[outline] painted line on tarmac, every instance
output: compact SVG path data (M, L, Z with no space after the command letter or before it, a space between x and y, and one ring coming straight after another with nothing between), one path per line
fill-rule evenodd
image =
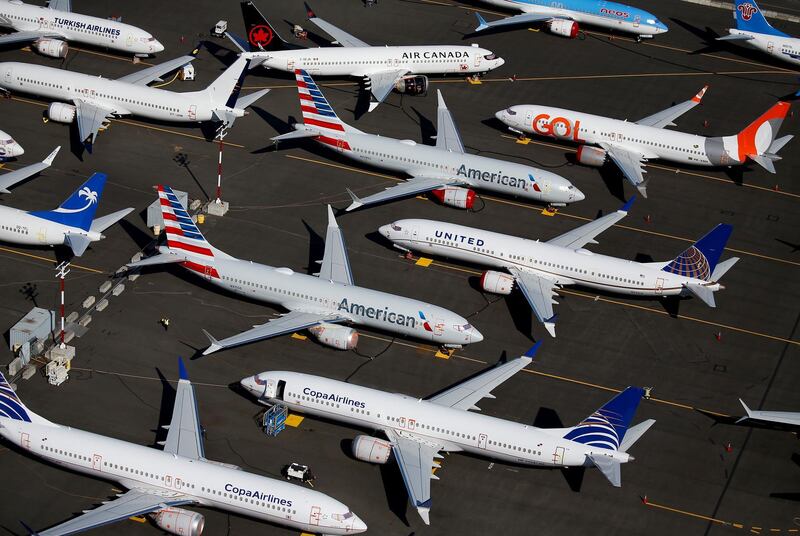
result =
M771 534L782 534L780 533L797 534L800 530L797 528L790 528L786 529L778 528L769 528L753 525L746 525L742 523L728 521L713 517L669 506L653 502L645 496L641 499L643 504L648 507L673 513L693 518L723 526L739 529L749 529L750 534L761 534L762 532L767 532Z
M0 247L0 252L8 253L19 256L30 258L37 260L44 261L48 264L54 265L57 263L56 259L52 259L45 257L5 247ZM78 264L71 263L70 267L88 272L100 274L107 274L111 272L83 266Z

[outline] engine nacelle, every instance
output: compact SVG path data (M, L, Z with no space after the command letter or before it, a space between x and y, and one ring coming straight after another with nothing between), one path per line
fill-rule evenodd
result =
M198 513L178 508L170 507L151 514L151 516L157 526L168 533L183 536L200 536L204 528L204 516Z
M513 289L514 283L514 279L511 275L504 273L490 270L485 272L481 277L480 284L482 289L487 292L504 295L509 295Z
M394 88L398 93L402 93L414 96L417 95L421 95L427 93L429 82L427 76L421 75L409 75L401 78L396 82Z
M602 167L605 162L607 155L605 150L599 148L581 145L577 148L576 158L578 162L584 165L595 167Z
M68 44L64 41L56 39L42 38L44 39L39 39L33 43L35 49L43 55L58 58L62 58L66 57L68 50Z
M364 435L360 435L353 439L352 448L352 453L355 458L361 461L378 464L386 464L391 454L391 443L381 439Z
M569 38L573 38L577 37L579 30L578 22L562 19L555 19L546 24L547 30L551 33Z
M472 209L474 204L476 193L472 190L454 186L450 187L441 188L431 191L432 195L442 204L462 209Z
M334 324L324 323L309 328L309 332L320 342L331 347L342 350L351 350L357 347L358 339L358 332L351 328Z
M48 118L51 120L62 123L71 123L74 121L76 114L76 106L58 102L54 102L49 105L47 113Z

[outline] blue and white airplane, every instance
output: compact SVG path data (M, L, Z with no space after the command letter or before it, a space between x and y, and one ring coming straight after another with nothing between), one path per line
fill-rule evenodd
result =
M800 39L789 35L773 27L767 22L755 0L736 0L733 11L736 28L729 28L729 35L716 39L720 41L737 41L780 60L796 65L800 65Z
M652 38L656 35L666 33L669 29L656 16L644 10L619 3L602 0L562 0L555 2L548 0L482 0L489 4L523 12L521 14L490 22L485 21L480 14L475 12L480 25L474 31L478 32L488 29L511 25L540 23L550 33L570 38L578 37L580 23L609 30L615 30L635 35L637 39Z

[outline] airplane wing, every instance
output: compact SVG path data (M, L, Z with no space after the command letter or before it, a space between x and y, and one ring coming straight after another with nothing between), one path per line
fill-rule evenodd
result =
M50 32L24 31L22 32L16 32L1 36L0 37L0 46L18 43L34 41L41 38L50 38L63 39L63 37L60 33Z
M106 502L97 508L85 511L81 515L50 529L38 532L29 531L39 536L65 536L89 530L93 528L106 525L135 516L143 515L161 510L169 507L193 503L194 501L184 495L176 493L174 497L167 497L142 490L133 489L125 493L118 495L116 499Z
M474 32L479 32L487 29L513 25L543 22L555 19L556 17L549 15L544 15L532 13L525 13L505 18L490 22L488 22L477 12L475 12L479 25L475 28Z
M429 513L431 505L430 490L430 479L439 479L432 473L432 469L440 466L434 459L442 457L438 452L445 446L432 444L412 434L391 429L386 429L385 432L388 438L392 443L392 450L401 472L408 494L411 503L416 507L419 514L425 523L429 526Z
M169 425L167 438L163 443L165 453L166 452L193 459L204 459L203 433L200 424L194 388L190 381L183 361L179 359L179 381L177 387L172 417Z
M643 163L646 162L646 158L640 152L631 150L620 146L608 143L601 143L600 146L607 151L608 156L618 167L629 182L638 189L643 197L647 198L646 185L643 175L647 171L643 169Z
M699 104L708 88L707 84L692 98L688 100L637 121L635 122L640 125L658 128L663 128L667 126L676 126L673 121Z
M453 152L461 153L465 152L462 140L460 134L451 114L443 98L440 90L437 90L438 104L437 129L436 147Z
M402 197L406 197L448 186L462 185L463 181L454 178L438 177L423 177L413 177L404 182L388 188L381 192L366 197L362 199L358 197L351 191L347 190L352 199L351 205L347 207L346 211L349 212L363 206L384 202Z
M119 81L137 85L145 86L154 81L162 81L161 76L181 68L194 60L199 49L195 49L191 54L179 57L151 67L130 74L117 79Z
M344 47L368 47L371 45L362 41L332 24L316 16L308 4L309 3L304 3L309 21L316 25L335 39L334 43L338 43Z
M721 41L741 41L752 40L756 38L751 35L747 34L729 34L729 35L718 37L714 40Z
M322 279L353 285L353 278L343 234L337 223L330 205L328 205L328 224L325 242L325 249L320 271L317 275Z
M523 293L538 320L543 323L548 332L551 336L555 337L555 316L552 305L559 303L554 300L556 283L552 280L539 275L513 267L508 269L514 277L518 286Z
M595 239L598 235L615 224L626 216L635 198L633 196L622 208L614 212L598 218L590 222L568 232L551 239L546 243L575 250L579 249L590 243L595 244L599 243Z
M373 111L380 103L382 103L395 86L396 82L403 76L409 72L408 69L397 69L393 70L376 71L363 75L370 80L368 86L375 101L369 103L369 111Z
M48 0L47 5L48 8L55 10L63 11L67 12L71 12L71 0Z
M11 193L8 189L22 181L50 167L61 146L58 146L55 150L48 155L43 161L23 167L0 176L0 193Z
M107 107L79 99L74 99L74 103L76 107L76 115L80 140L83 143L94 144L99 131L114 112L112 108Z

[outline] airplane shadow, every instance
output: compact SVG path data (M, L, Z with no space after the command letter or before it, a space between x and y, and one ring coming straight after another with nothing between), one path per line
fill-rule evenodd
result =
M420 112L412 105L411 110L417 115L417 121L420 127L421 137L422 143L426 145L435 145L436 143L437 129L433 122Z
M176 397L176 390L166 378L158 367L156 367L156 373L162 386L162 395L158 418L155 429L150 431L154 433L154 438L153 442L150 446L153 448L161 448L158 442L165 441L169 431L162 426L170 424Z
M303 218L301 220L309 235L309 247L307 264L306 269L310 275L319 271L320 265L318 261L322 260L324 256L325 246L325 242L322 236L317 233Z
M522 334L526 336L531 342L537 341L533 336L532 324L533 318L533 314L529 304L525 299L521 292L513 291L507 296L500 296L496 299L504 299L506 305L510 313L516 329ZM494 303L486 296L495 296L484 291L480 283L481 276L469 276L468 281L469 286L483 295L486 300L487 304L482 310Z
M558 414L553 408L541 407L538 412L532 426L539 428L564 428L564 424ZM577 494L581 491L586 469L586 467L569 467L560 470L570 489Z
M601 178L609 193L614 197L622 202L626 202L625 186L628 182L620 170L612 163L606 162L601 167L597 168ZM575 153L566 153L566 158L571 164L577 166L582 165L577 161Z
M795 243L784 240L779 238L775 238L775 242L776 241L784 245L788 246L792 249L791 253L795 253L799 251L800 251L800 243Z

